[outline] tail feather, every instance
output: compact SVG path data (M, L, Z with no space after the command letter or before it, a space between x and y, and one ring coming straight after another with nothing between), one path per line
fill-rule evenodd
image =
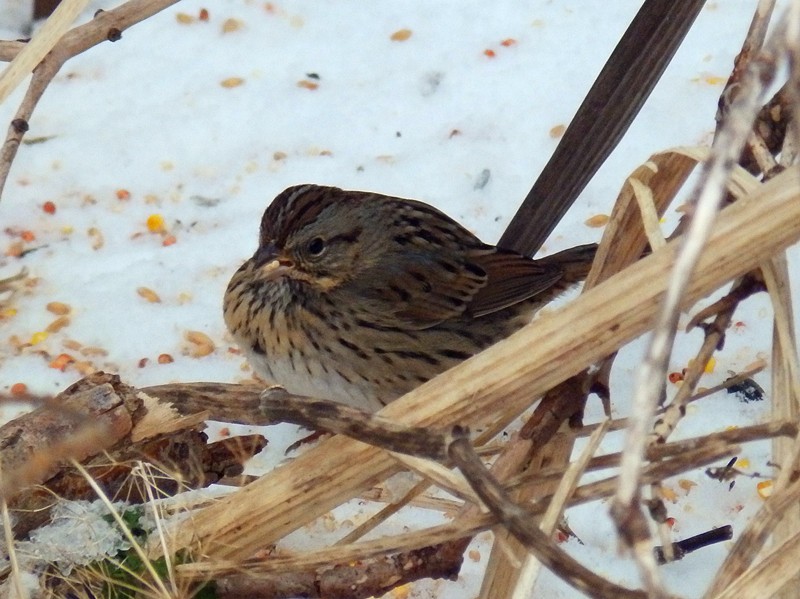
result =
M593 262L597 249L597 244L586 244L579 246L573 247L537 260L539 263L550 265L556 265L560 267L563 274L558 284L570 284L579 282L585 279L588 274Z

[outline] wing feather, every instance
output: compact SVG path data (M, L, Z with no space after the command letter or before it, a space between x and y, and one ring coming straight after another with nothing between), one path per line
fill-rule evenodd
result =
M512 252L499 251L493 254L477 256L474 262L487 273L488 284L477 291L467 309L468 313L474 317L480 317L509 307L545 291L557 283L561 277L563 271L558 265L534 260Z

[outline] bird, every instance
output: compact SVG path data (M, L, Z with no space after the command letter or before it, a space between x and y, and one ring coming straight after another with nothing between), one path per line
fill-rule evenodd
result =
M417 200L311 184L291 186L276 196L262 215L257 251L234 272L223 297L223 315L227 328L257 374L294 394L334 401L373 412L444 371L527 325L538 309L586 277L597 248L595 244L581 245L537 260L487 244L440 210Z

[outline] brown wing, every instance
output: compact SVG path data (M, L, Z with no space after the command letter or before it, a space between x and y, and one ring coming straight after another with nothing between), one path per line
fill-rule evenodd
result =
M554 286L564 273L561 263L546 258L538 262L512 252L498 251L482 242L459 224L431 206L410 200L385 199L394 202L391 225L385 229L391 233L385 241L384 250L374 264L348 283L339 293L350 294L351 301L358 301L362 309L362 319L379 326L418 330L432 327L444 321L465 314L478 317L498 311L536 295Z
M474 317L479 317L505 308L525 300L550 288L557 283L562 276L563 271L560 265L531 259L511 252L498 251L497 253L476 256L473 261L486 272L488 281L486 286L477 291L467 309L468 313Z
M349 293L362 305L364 318L377 325L414 330L426 329L464 313L477 292L487 284L487 273L471 257L495 251L455 221L432 206L416 201L373 195L371 201L392 202L392 211L380 211L378 217L390 215L392 221L382 223L376 220L375 226L383 228L387 234L381 245L382 250L369 268L348 284L344 293Z
M482 268L451 255L442 254L435 257L408 252L383 265L374 272L363 277L364 285L353 286L354 293L358 296L366 318L375 324L416 330L429 328L447 319L456 317L463 313L479 291L486 285L487 276Z

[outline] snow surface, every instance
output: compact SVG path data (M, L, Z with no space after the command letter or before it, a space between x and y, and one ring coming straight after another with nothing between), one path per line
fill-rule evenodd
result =
M34 393L53 394L82 376L73 364L62 371L49 367L52 358L65 351L136 386L200 380L238 381L250 378L241 356L233 353L221 316L221 297L232 271L255 250L260 214L272 198L290 184L314 182L422 199L446 211L489 242L497 239L557 143L557 127L566 125L638 7L637 1L439 2L259 2L243 0L208 3L186 0L125 32L120 42L98 46L68 62L35 110L26 139L40 143L21 146L0 204L0 277L13 275L24 266L36 280L0 317L0 391L22 382ZM602 231L584 224L590 216L609 213L623 178L653 152L678 145L708 144L713 131L716 103L748 25L756 1L709 2L629 132L545 246L546 253L599 238ZM697 484L687 491L672 483L678 497L669 507L678 539L730 522L737 534L761 503L754 488L759 479L741 478L733 489L696 472L680 477ZM569 541L564 548L601 574L631 587L640 584L631 560L616 554L616 539L603 502L568 511L570 525L584 544ZM747 300L705 385L713 385L761 357L769 360L771 313L766 297ZM766 420L770 402L743 404L725 393L692 405L675 438ZM661 569L670 589L686 596L700 596L729 547L721 544ZM484 532L457 582L421 582L411 588L412 598L475 596L490 549ZM615 415L624 414L644 345L637 341L621 352L612 381ZM0 36L8 40L26 36L24 1L0 0ZM251 468L256 472L280 462L296 427L267 428L270 445ZM25 343L57 318L45 306L55 300L71 306L70 324L35 345L16 351L13 338ZM768 443L746 445L742 470L770 475ZM577 593L547 572L538 581L535 596L572 597ZM207 333L217 347L209 357L191 357L186 331ZM681 337L670 365L679 371L701 341L697 332ZM21 87L0 108L0 123L9 122L22 96ZM335 511L335 521L365 517L360 503ZM167 232L151 233L145 223L153 213L164 216ZM602 442L601 453L620 448L619 433ZM81 19L86 22L97 8L113 8L114 3L94 2ZM22 406L2 405L0 418L12 418ZM149 303L136 289L152 289L162 301ZM106 353L82 355L69 340ZM406 41L392 41L391 35L406 28L412 33ZM601 409L593 404L586 421L598 420ZM768 390L769 370L755 377ZM54 215L42 210L48 200L57 206ZM800 255L793 249L791 267L795 273ZM209 21L197 20L202 8L209 9ZM160 365L160 354L169 354L175 361ZM32 232L36 239L22 242L22 231ZM175 244L163 245L167 233L175 236ZM32 250L16 258L13 249Z

